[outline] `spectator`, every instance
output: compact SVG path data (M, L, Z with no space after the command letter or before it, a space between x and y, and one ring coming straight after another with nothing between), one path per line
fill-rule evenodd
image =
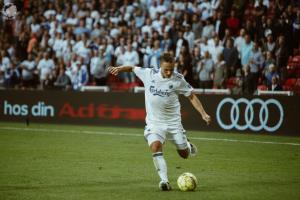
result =
M108 61L107 57L105 55L104 49L100 48L99 52L95 50L93 53L93 57L92 57L90 66L92 78L94 83L98 86L101 86L106 85L106 79L107 75L106 66L109 64Z
M266 83L265 83L267 87L271 87L272 83L272 79L274 76L279 77L279 75L274 64L270 64L267 68L267 70L265 72Z
M217 60L218 55L222 53L224 48L221 44L220 40L219 39L218 35L215 35L213 38L208 41L209 47L209 51L213 61L215 62L213 63L216 63L218 59Z
M102 35L104 35L105 31L104 29L98 21L96 24L95 22L95 25L92 31L91 32L91 38L97 38L101 36Z
M17 68L15 63L13 62L11 62L8 68L5 69L4 74L4 86L7 88L13 88L17 87L18 83L19 85L20 79L20 74Z
M40 60L37 66L37 68L39 72L40 81L41 85L41 88L43 88L44 82L48 76L48 75L52 73L52 69L53 70L55 69L55 65L53 60L50 58L49 57L49 52L48 54L47 52L43 54L43 59Z
M263 66L263 70L264 72L267 71L268 67L272 64L275 65L276 63L275 58L274 60L273 54L269 51L267 51L266 54L266 58L264 59Z
M194 45L195 35L193 31L192 33L192 29L190 25L191 24L186 24L185 27L185 31L183 35L184 39L186 39L188 43L189 48L189 52L192 52Z
M223 53L224 61L226 62L227 72L228 77L230 77L235 76L237 68L238 68L238 53L237 49L233 46L233 40L227 40L226 45L226 46L223 51Z
M213 60L212 60L208 51L206 51L204 57L204 59L199 62L198 66L198 70L197 70L199 78L199 87L205 89L211 89L213 85L212 77L213 69L214 69L214 65Z
M209 50L208 38L206 37L205 36L201 42L200 40L200 44L199 47L200 45L201 56L203 57L204 56L206 51L210 51Z
M260 72L261 72L264 60L263 56L260 50L257 42L254 42L253 45L252 51L250 52L249 61L250 71L252 79L252 83L254 88L254 90L256 90L260 74Z
M247 19L245 25L245 30L249 35L251 39L256 39L256 33L258 29L255 25L257 24L253 21L249 19Z
M236 38L232 37L230 30L226 28L224 34L224 36L221 42L222 46L226 46L227 41L229 40L233 40Z
M287 47L285 43L285 37L283 36L279 36L278 41L278 46L275 51L276 61L276 65L281 74L281 76L285 76L285 69L288 59L288 55L289 55Z
M184 32L182 30L178 30L178 39L176 45L176 58L178 58L182 47L185 46L188 50L189 48L189 44L187 40L183 37Z
M242 94L245 95L252 95L254 92L253 81L251 80L253 80L251 76L250 69L249 65L245 65L242 69L243 70L242 77Z
M63 55L63 50L64 40L62 39L62 35L59 31L58 33L57 31L56 36L54 40L53 46L52 47L55 52L55 56L58 58L61 58Z
M31 37L28 43L27 49L27 53L32 53L34 47L37 42L37 38L35 33L32 33Z
M188 47L184 46L181 48L180 55L181 57L182 55L183 64L181 72L183 75L186 81L187 81L192 85L194 85L193 81L192 66L191 60L192 62L191 53L190 55Z
M141 30L142 32L143 33L147 32L150 37L152 36L152 22L151 18L146 18L146 24L144 26L143 25Z
M54 81L54 86L59 89L66 90L72 89L71 88L71 81L69 77L65 72L65 68L64 67L60 67L59 70L59 75L57 77L55 83Z
M125 52L126 50L125 51L125 46L120 46L119 53L117 54L116 63L118 66L123 65L124 65L125 60L124 62L125 57L124 59Z
M150 54L148 56L148 65L146 66L154 67L155 69L159 69L160 67L160 57L162 53L162 50L160 48L160 42L159 40L155 40L154 43L154 45L152 49L151 50Z
M199 63L201 59L201 55L200 48L196 46L193 51L191 58L192 59L191 62L193 78L194 85L191 86L196 87L198 87L199 79L198 81L199 76L198 78L197 73L198 63Z
M243 89L242 91L243 87L243 80L241 70L242 69L238 69L235 76L236 76L236 79L234 81L234 85L232 89L231 88L232 94L237 95L242 95Z
M242 28L240 31L239 36L235 39L234 44L234 45L238 51L240 55L242 47L244 45L245 41L245 33L246 35L245 29Z
M88 34L92 31L90 29L86 28L85 23L85 22L82 18L79 22L79 26L75 27L74 31L72 32L76 35Z
M241 64L244 66L249 64L251 52L253 48L253 42L252 42L249 34L246 34L245 37L245 42L242 44L241 49L241 53L240 51L241 57Z
M219 38L223 39L224 37L226 25L226 23L224 19L223 14L223 13L219 11L217 12L216 13L215 28L215 32L218 34Z
M277 76L273 76L272 79L272 84L271 84L269 88L268 86L268 90L273 91L281 91L282 89L282 88L279 82L279 77Z
M10 62L11 62L9 57L8 57L6 52L4 51L6 50L1 50L0 53L0 71L4 72L4 71L10 67Z
M169 32L164 32L163 34L163 38L161 42L161 48L163 52L169 51L172 47L173 43L172 45L172 41L169 35Z
M54 70L52 71L46 75L46 77L44 81L43 82L43 89L54 89L54 84L57 78L57 75L56 70Z
M132 44L130 43L127 44L127 49L124 54L124 58L123 62L124 65L133 66L137 66L139 63L139 58L138 53L134 50L132 48ZM127 72L129 73L124 73L122 74L125 82L128 83L130 83L135 82L135 78L133 73L131 72Z
M265 16L266 13L268 8L267 7L264 3L264 0L258 0L258 2L255 6L255 14L256 20L257 22L261 20L262 16ZM268 6L268 3L267 4Z
M73 89L76 90L80 90L82 86L85 86L88 82L89 79L88 74L87 68L85 64L84 63L84 58L81 57L79 62L76 63L77 68L76 69L72 71L72 76L71 80Z
M211 4L209 0L204 0L199 4L198 8L202 14L201 16L201 20L204 21L208 19L212 15L211 10L212 9Z
M221 89L225 88L225 84L227 77L227 75L226 62L224 61L223 54L218 54L218 60L214 66L214 80L213 78L214 84L214 88Z
M202 32L203 27L202 22L199 18L199 17L195 12L192 16L192 30L195 35L195 40L197 40L201 38Z
M36 84L37 81L34 73L36 66L36 64L32 54L28 54L28 58L21 63L19 67L21 69L22 79L22 84L23 88L33 88L37 85Z
M265 43L264 41L263 47L263 51L265 52L270 51L268 52L274 53L275 51L276 44L273 39L273 37L271 33L271 32L267 34L267 39Z
M205 26L203 27L202 36L202 37L206 37L209 38L213 37L214 29L214 27L211 21L211 19L207 19L205 22Z
M226 23L227 27L229 28L231 33L234 35L236 35L238 32L240 24L240 20L236 17L236 13L235 10L231 10L230 15L230 16L231 17L227 18Z

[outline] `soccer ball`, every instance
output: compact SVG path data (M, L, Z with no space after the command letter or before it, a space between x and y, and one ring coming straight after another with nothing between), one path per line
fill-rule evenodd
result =
M178 177L177 182L178 186L181 191L191 191L195 190L195 189L197 186L198 182L196 177L192 173L186 172L182 174Z

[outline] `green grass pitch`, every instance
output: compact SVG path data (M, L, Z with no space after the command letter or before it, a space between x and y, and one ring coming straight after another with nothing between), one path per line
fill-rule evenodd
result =
M173 189L169 192L159 191L158 186L159 179L153 165L151 154L143 137L143 129L105 127L32 124L27 127L23 124L0 122L0 200L34 200L38 199L47 200L65 199L82 200L96 199L107 200L118 199L139 200L170 199L174 200L211 199L233 200L278 199L300 199L300 138L249 134L215 133L189 131L189 137L198 147L199 152L197 156L184 160L178 156L173 145L167 142L165 149L165 156L168 166L169 176ZM199 184L195 192L179 192L176 182L177 177L184 172L191 172L197 176Z

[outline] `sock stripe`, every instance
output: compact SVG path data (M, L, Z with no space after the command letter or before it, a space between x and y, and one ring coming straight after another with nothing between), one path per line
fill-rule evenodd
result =
M153 157L163 156L163 153L162 152L159 152L151 154L153 155Z

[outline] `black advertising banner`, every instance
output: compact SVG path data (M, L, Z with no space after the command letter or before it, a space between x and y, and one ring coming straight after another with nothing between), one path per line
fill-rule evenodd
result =
M145 115L144 94L124 93L76 92L48 91L26 91L2 90L0 93L0 121L6 121L33 122L71 124L117 126L139 127L143 128L145 124ZM182 118L184 127L189 130L216 131L244 132L251 133L282 135L296 135L300 136L300 121L298 115L300 108L300 97L270 96L251 96L247 97L237 96L205 95L198 95L205 108L212 118L212 124L208 127L186 97L181 97Z
M201 117L191 106L187 99L181 99L181 101L187 109L186 111L189 115L184 121L185 127L196 130L221 131L226 131L246 133L253 133L281 135L291 135L300 136L300 119L298 116L300 109L300 97L298 96L293 97L281 96L232 96L210 95L200 95L199 98L207 111L211 116L213 120L211 126L206 126Z
M83 93L79 92L41 91L0 91L0 102L1 106L0 111L0 120L11 121L21 121L28 120L32 122L80 124L123 126L139 126L144 125L145 114L144 103L144 95L130 95L126 93L107 93L87 92Z

